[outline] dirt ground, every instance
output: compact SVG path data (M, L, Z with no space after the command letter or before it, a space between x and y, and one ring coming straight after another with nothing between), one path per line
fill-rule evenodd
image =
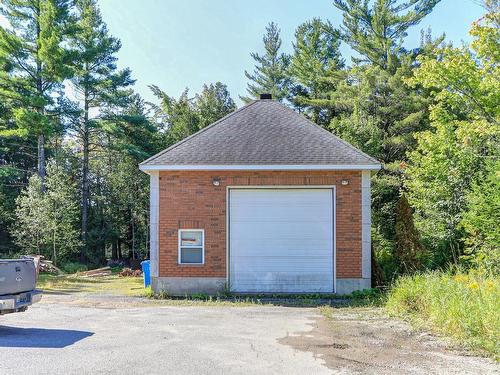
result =
M500 374L500 366L489 359L476 356L429 333L417 331L404 322L387 317L382 308L338 308L327 311L328 318L321 316L310 323L312 329L295 335L291 335L280 340L283 344L291 346L298 350L308 351L325 361L325 365L336 373L375 374Z

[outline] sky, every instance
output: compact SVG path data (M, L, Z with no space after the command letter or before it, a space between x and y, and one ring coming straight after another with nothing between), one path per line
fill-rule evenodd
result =
M314 17L330 20L336 26L341 25L342 15L332 4L331 0L118 0L98 0L102 15L112 34L121 40L122 48L118 54L119 66L131 68L136 81L135 88L146 100L155 100L147 85L155 84L171 96L178 97L187 86L192 96L199 91L204 83L221 82L225 83L236 102L240 104L239 95L244 95L247 81L243 72L253 70L253 61L249 53L262 51L262 38L266 25L273 20L280 28L283 41L283 51L291 52L295 28L303 22ZM447 39L455 44L469 41L468 31L471 23L479 18L484 13L478 0L442 0L430 15L409 31L405 46L413 48L419 45L421 30L431 27L434 36L446 33ZM341 51L349 64L351 51L344 44ZM6 22L0 18L0 25Z

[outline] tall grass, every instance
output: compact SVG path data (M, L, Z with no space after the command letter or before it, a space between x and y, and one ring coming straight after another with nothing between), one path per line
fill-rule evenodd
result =
M430 272L399 278L389 293L386 306L389 312L395 315L407 318L415 323L451 337L459 343L476 350L483 350L491 354L496 360L500 360L500 278L475 272L464 273L460 272L455 274L439 272Z

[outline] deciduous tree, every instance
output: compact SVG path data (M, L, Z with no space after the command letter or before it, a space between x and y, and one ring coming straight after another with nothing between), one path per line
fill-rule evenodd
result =
M416 225L422 232L427 243L440 258L440 262L452 260L457 261L462 251L463 231L459 225L467 209L469 192L473 183L483 176L488 160L498 160L500 147L500 92L498 84L500 54L500 30L495 21L496 14L490 13L474 24L470 32L474 38L470 49L466 47L457 48L445 47L438 59L421 57L420 65L410 83L432 89L435 94L431 112L432 128L416 136L418 143L416 150L410 154L410 163L406 173L406 183L409 201L416 210Z

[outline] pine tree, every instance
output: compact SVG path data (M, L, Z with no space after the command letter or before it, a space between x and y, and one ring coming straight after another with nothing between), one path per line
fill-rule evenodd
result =
M302 111L312 120L320 125L327 126L334 114L329 101L331 92L335 89L337 80L342 76L341 68L345 65L339 50L340 40L336 32L329 22L324 22L316 18L300 25L295 32L294 50L288 72L293 81L292 100L295 106Z
M4 0L1 6L2 13L10 23L11 28L0 27L0 65L7 69L0 70L0 96L6 102L10 102L14 109L15 128L5 129L0 133L6 136L24 136L33 135L38 138L38 172L41 179L41 190L45 185L45 146L46 138L52 135L58 128L56 105L54 96L61 87L61 82L71 74L68 65L68 53L62 46L70 18L68 0Z
M408 28L417 24L435 7L439 0L414 0L407 2L395 0L376 0L372 2L365 0L335 0L334 5L343 12L343 26L337 31L342 39L354 50L359 53L359 57L353 58L354 64L346 73L345 77L337 82L335 90L331 93L329 106L335 110L336 114L330 125L332 131L364 151L384 162L384 169L373 178L372 202L374 231L373 240L377 254L390 254L391 263L399 250L396 230L398 201L400 203L403 170L407 159L407 153L416 147L414 134L428 129L430 125L429 116L430 90L417 86L410 88L406 83L417 65L416 58L421 54L434 55L443 37L433 40L427 37L419 47L412 50L406 50L403 45ZM386 278L390 279L394 276L387 273ZM386 267L387 271L392 272L391 267Z
M246 103L259 98L260 94L265 93L271 94L273 98L282 101L288 98L290 81L287 71L290 61L289 55L280 52L282 41L280 35L280 28L272 21L266 28L266 33L263 38L264 47L265 53L261 55L258 53L251 53L251 57L255 60L256 64L253 73L245 72L246 78L250 81L247 85L248 96L239 97Z
M70 45L75 56L73 66L74 72L71 82L80 105L80 115L73 122L73 129L81 143L82 151L81 204L82 209L81 222L82 241L87 247L88 239L88 226L90 189L89 182L89 160L91 149L91 140L93 135L101 126L100 118L113 115L117 108L123 107L129 102L131 91L124 89L133 83L129 69L118 70L116 63L116 54L121 47L120 41L109 34L106 26L101 17L96 0L76 0L75 4L78 21L75 26L76 30L70 41ZM83 262L85 256L83 247L81 257Z
M354 58L355 63L366 61L370 62L385 70L392 72L399 66L401 56L407 53L403 46L403 42L407 34L407 30L418 23L433 10L440 0L413 0L404 2L399 0L377 0L373 2L366 0L334 0L334 6L343 12L343 25L339 31L341 38L353 49L360 54L362 58Z

